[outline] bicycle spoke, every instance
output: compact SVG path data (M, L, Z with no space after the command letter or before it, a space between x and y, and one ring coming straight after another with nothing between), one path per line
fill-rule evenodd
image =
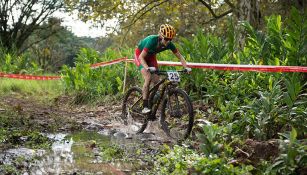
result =
M171 91L169 96L166 100L163 105L163 109L161 119L161 125L166 134L174 139L178 140L182 140L186 139L189 135L191 131L193 124L193 112L191 103L187 95L184 91L177 89L173 92L172 93Z

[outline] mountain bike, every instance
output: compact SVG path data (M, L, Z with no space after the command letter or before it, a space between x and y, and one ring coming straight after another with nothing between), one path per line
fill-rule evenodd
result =
M123 100L122 111L122 117L126 126L128 123L132 126L134 134L141 133L145 130L147 126L149 121L154 121L160 118L160 123L161 127L166 134L170 137L178 141L188 138L192 130L194 120L193 107L190 98L186 92L178 87L180 80L180 74L188 72L186 70L174 71L176 70L168 71L160 71L158 70L152 73L154 73L162 77L160 81L153 86L149 91L149 107L152 111L148 114L144 114L141 112L143 108L142 89L139 87L132 87L126 92ZM157 116L158 109L160 112L160 117Z

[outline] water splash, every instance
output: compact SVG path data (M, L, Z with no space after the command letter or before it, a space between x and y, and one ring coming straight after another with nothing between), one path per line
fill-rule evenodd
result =
M52 144L52 148L50 153L43 156L41 160L37 160L32 166L32 168L30 168L31 174L41 175L46 174L60 174L63 172L67 172L67 171L71 172L74 168L74 161L73 157L74 153L72 151L72 146L74 142L72 138L69 141L64 138L68 135L66 134L60 134L62 133L53 135L52 134L46 135L50 138L55 140L56 141Z

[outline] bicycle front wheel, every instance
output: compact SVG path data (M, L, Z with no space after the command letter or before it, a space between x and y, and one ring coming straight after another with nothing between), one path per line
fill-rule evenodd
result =
M162 104L161 115L161 120L160 120L162 128L168 136L178 141L180 141L184 140L188 138L192 130L194 120L193 109L192 103L187 93L181 89L173 89L169 91L167 96L164 100Z
M146 129L148 122L146 119L146 116L141 113L143 104L142 97L142 90L138 87L131 87L126 93L124 97L122 108L122 117L124 121L125 124L129 126L128 129L133 133L141 133Z

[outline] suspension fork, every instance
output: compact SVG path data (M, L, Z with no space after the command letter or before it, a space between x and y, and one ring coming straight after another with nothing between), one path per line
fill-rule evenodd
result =
M179 100L177 95L175 93L174 95L175 105L172 106L171 101L171 93L170 95L171 90L176 88L176 86L172 84L168 87L168 90L169 92L166 98L169 98L167 99L168 101L168 105L167 103L169 111L172 116L172 113L180 108L179 104Z
M178 95L175 94L175 104L176 102L175 110L179 110L180 106L179 105L179 100Z

